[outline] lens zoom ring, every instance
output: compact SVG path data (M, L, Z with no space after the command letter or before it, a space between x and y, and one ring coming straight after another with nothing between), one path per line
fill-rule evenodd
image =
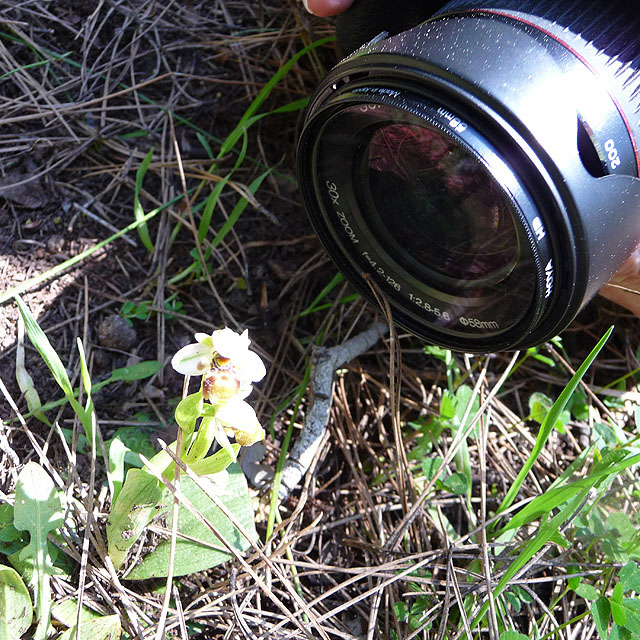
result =
M562 2L554 0L489 0L472 2L468 0L453 0L446 4L440 13L485 9L503 10L529 14L535 23L537 18L556 24L562 29L566 29L596 49L596 56L590 56L589 62L607 74L614 76L634 112L640 112L640 3L636 0L627 0L605 3L600 0L573 0ZM564 33L557 33L572 48L574 44ZM578 52L584 55L590 47Z

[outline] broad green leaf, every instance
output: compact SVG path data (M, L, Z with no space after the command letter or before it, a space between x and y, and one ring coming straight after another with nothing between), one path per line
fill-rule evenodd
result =
M52 609L52 618L68 628L57 640L96 640L121 640L121 625L119 615L102 616L83 605L80 614L80 634L76 635L77 608L78 604L76 599L71 598L54 605Z
M531 394L528 402L530 411L530 419L542 424L545 418L553 406L553 400L541 392L535 392ZM570 418L570 413L567 411L562 411L555 423L555 428L564 434L564 426Z
M500 634L500 640L529 640L528 636L525 635L516 631L511 630L507 630Z
M428 481L432 480L443 461L442 457L438 456L434 457L427 457L423 459L421 466L422 472L426 479Z
M600 636L601 640L607 640L610 615L611 615L611 608L609 600L604 597L600 597L592 604L590 610L596 626L597 631Z
M33 616L33 607L27 587L14 569L0 564L0 637L4 640L20 640L32 624Z
M625 592L630 591L640 592L640 569L635 562L631 561L626 564L619 572L618 576Z
M13 519L14 509L13 505L5 503L0 504L0 553L8 556L19 551L28 544L28 535L23 532L18 531L13 524Z
M79 635L77 634L75 625L65 631L57 640L120 640L122 633L121 624L119 615L115 614L114 615L94 617L82 622Z
M232 557L224 548L219 539L184 506L180 504L178 530L189 539L178 537L173 575L179 576L198 572L225 562ZM189 477L182 476L180 490L220 533L229 545L240 552L247 550L250 544L223 513ZM227 485L217 496L254 540L258 538L254 522L254 514L249 495L245 477L239 465L233 464L228 468L229 478ZM141 579L166 577L169 564L170 539L165 539L126 576L127 579ZM160 512L170 520L173 498L167 490L163 496L162 502L166 505Z
M625 613L625 622L622 626L623 626L637 636L640 637L640 599L636 598L624 598L621 605Z
M607 529L616 533L620 543L623 545L630 543L636 534L636 528L631 521L628 515L622 512L615 512L608 515L605 523L607 528Z
M144 211L140 202L140 196L143 181L153 156L153 149L150 149L138 168L136 174L134 197L134 213L135 221L139 224L138 229L139 236L145 247L150 253L155 248L151 240L146 222L144 220L145 216Z
M161 362L151 360L153 361L145 361L126 367L116 369L112 372L110 377L111 381L119 380L126 381L133 381L150 377L156 374L162 366Z
M600 593L594 586L587 583L582 583L576 587L575 592L580 596L585 599L591 601L599 599Z
M38 617L38 624L34 637L38 640L46 638L49 626L51 598L49 583L52 563L48 551L47 534L63 525L63 516L62 494L56 490L53 481L41 466L34 462L28 462L19 475L16 488L14 511L14 524L16 528L30 532L30 543L19 552L19 560L31 564L33 571L31 583L36 597L35 605Z
M611 629L608 640L638 640L638 636L632 634L629 630L614 623Z
M622 627L626 626L627 618L626 611L622 604L610 599L611 610L611 614L613 619L615 623Z
M457 471L443 481L437 483L437 487L456 495L466 495L468 491L468 485L466 475Z
M401 622L406 622L409 617L409 609L406 603L400 601L396 601L393 605L394 612L397 619Z
M159 504L163 496L163 484L150 473L143 469L130 469L117 499L112 507L107 526L108 553L116 569L121 567L131 546L136 542L148 524L160 511Z

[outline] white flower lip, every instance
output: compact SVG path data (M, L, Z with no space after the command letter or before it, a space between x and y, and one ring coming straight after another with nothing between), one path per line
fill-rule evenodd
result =
M209 334L199 333L195 334L196 343L189 344L178 351L172 359L171 364L176 371L186 376L192 376L205 375L212 366L214 353L230 360L229 365L234 371L240 381L243 392L251 388L251 382L259 382L266 374L266 369L260 357L254 352L249 350L250 341L247 329L241 334L236 333L231 329L227 327Z

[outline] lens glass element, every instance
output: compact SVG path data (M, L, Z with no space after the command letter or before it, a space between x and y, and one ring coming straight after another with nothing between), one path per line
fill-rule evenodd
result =
M418 102L405 95L398 106L370 102L341 105L313 135L312 169L314 194L320 213L316 227L325 245L354 282L370 277L390 302L393 311L413 331L427 325L450 340L484 339L505 335L515 327L535 320L538 309L535 293L541 289L539 247L531 225L538 212L518 180L492 144L475 126L423 98ZM364 283L360 289L366 296L371 287Z
M431 127L394 123L375 129L365 154L365 168L370 196L376 212L374 224L381 227L382 235L392 239L411 267L438 279L455 280L457 288L467 282L473 286L499 282L509 275L518 262L519 244L509 201L481 163L450 137Z

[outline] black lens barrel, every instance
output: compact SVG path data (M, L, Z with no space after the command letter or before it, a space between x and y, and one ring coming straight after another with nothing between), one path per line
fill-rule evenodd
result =
M565 2L519 2L498 0L476 3L455 0L442 7L434 17L397 35L365 45L335 68L313 96L299 146L299 180L312 221L327 249L360 291L368 295L361 272L368 272L391 300L396 322L433 343L470 352L485 352L540 344L562 330L640 243L640 181L638 177L638 142L640 138L639 15L630 11L631 3ZM383 279L358 256L354 243L328 229L334 226L336 211L326 204L323 189L329 178L318 158L333 154L344 159L343 183L363 181L356 169L359 149L351 144L351 131L344 131L344 146L335 130L342 111L359 104L363 110L380 105L395 109L390 121L381 120L361 135L375 136L376 128L411 121L426 111L413 106L417 100L450 114L450 122L466 122L501 158L495 163L480 149L473 150L505 197L513 201L513 215L522 238L530 238L533 255L538 255L536 242L543 242L552 256L534 264L535 293L529 309L513 325L479 313L478 304L469 298L466 311L459 301L447 307L445 291L437 292L437 282L422 284L440 301L437 320L431 312L432 300L421 315L406 300L416 293L387 286L411 278L406 261L392 254L398 250L382 237L393 222L394 211L375 212L390 219L374 225L374 204L353 198L340 213L346 220L357 219L364 232L376 240L378 255L388 246ZM400 5L410 7L412 20L424 20L425 3L395 2L391 31L405 27ZM341 23L342 29L372 2L359 1ZM414 213L422 215L428 231L433 202ZM368 34L379 27L370 13L365 27ZM505 290L505 309L510 296L508 285ZM444 228L436 217L432 228ZM441 315L453 319L445 327Z

